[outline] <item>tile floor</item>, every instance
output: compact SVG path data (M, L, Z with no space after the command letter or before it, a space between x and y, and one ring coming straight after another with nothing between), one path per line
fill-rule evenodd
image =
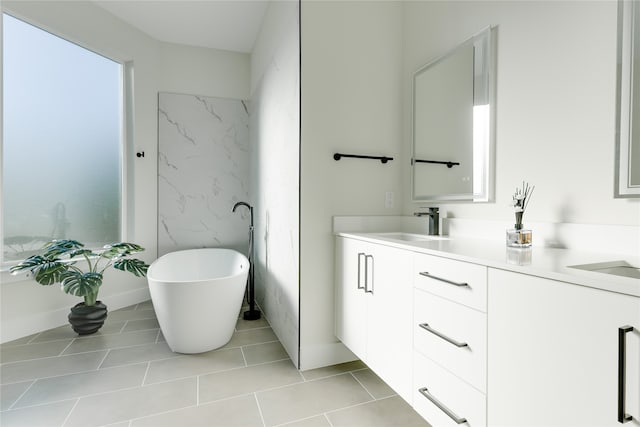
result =
M163 340L151 303L146 302L110 313L105 325L95 336L77 337L68 325L0 345L0 423L1 427L24 426L107 426L118 427L165 426L178 427L201 426L289 426L293 427L334 426L429 426L410 407L360 361L307 371L297 371L265 319L250 322L239 319L232 339L224 348L197 355L173 354Z

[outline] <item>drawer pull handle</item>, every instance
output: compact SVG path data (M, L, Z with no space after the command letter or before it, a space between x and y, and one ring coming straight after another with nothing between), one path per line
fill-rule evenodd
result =
M430 393L426 387L423 387L418 390L421 394L429 400L441 410L455 422L458 424L462 424L467 422L466 418L459 417L448 408Z
M618 407L618 423L626 423L634 418L630 415L625 412L626 379L626 334L634 330L634 327L628 325L620 327L618 331Z
M420 272L419 274L423 276L427 277L447 283L455 286L462 287L469 287L468 283L460 282L455 282L447 279L432 275L427 272Z
M365 282L364 289L366 293L374 294L374 257L371 255L365 255ZM369 265L371 266L371 273L369 276ZM371 288L368 287L369 282L368 278L370 277L370 282ZM371 259L371 263L369 264L369 259Z
M435 335L448 342L460 348L464 347L468 347L468 344L465 342L459 342L445 335L429 326L427 323L423 323L418 326Z

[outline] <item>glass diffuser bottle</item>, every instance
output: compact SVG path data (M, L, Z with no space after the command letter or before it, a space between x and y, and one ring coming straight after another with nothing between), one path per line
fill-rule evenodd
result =
M535 187L529 187L528 183L523 183L522 189L517 189L513 197L513 204L515 211L516 222L513 229L508 229L506 232L506 243L508 247L526 248L532 246L532 230L524 229L522 219L530 197Z

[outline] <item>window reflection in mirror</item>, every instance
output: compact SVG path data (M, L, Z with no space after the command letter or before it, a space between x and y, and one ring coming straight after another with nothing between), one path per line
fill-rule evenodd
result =
M423 66L414 74L413 119L412 195L414 201L488 201L492 199L493 175L492 155L493 149L493 93L495 89L492 50L492 35L494 30L488 28L443 56Z

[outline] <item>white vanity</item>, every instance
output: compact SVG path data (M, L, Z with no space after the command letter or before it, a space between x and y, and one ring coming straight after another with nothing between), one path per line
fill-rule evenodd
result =
M474 426L615 426L633 416L628 425L640 425L640 279L570 267L617 259L600 254L536 247L527 252L508 252L504 244L495 241L440 237L431 239L400 233L336 233L336 336L387 383L433 426L465 425Z

